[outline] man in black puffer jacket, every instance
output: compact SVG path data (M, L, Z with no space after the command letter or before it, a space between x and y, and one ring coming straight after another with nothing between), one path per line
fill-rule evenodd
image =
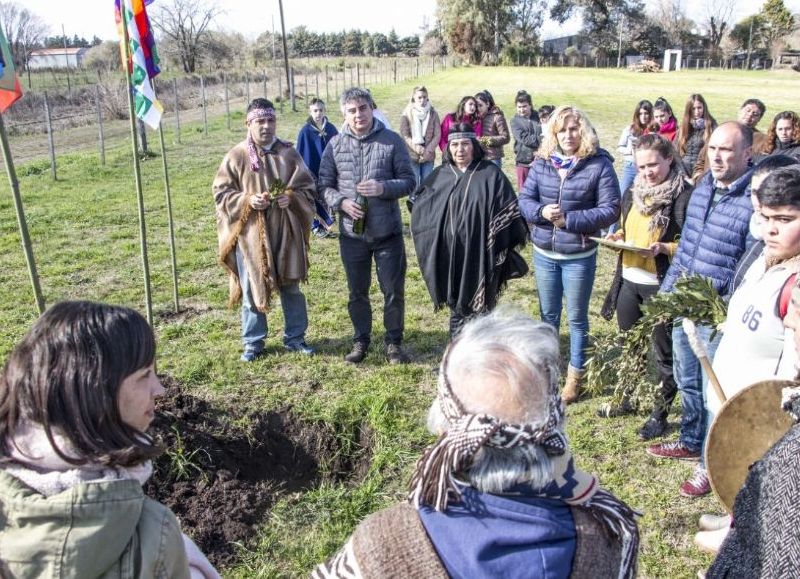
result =
M349 314L354 327L354 343L352 351L344 357L347 362L358 363L365 358L371 338L372 313L369 298L372 261L374 257L380 286L384 296L384 317L386 352L390 363L406 363L408 358L401 348L404 325L404 294L406 259L398 199L409 194L415 186L416 181L405 144L402 138L373 117L371 96L366 89L355 87L343 92L341 103L345 119L343 131L332 139L324 151L320 166L318 186L332 210L340 212L340 252L349 286ZM354 233L354 222L364 219L362 233ZM356 197L367 198L367 205L363 210Z

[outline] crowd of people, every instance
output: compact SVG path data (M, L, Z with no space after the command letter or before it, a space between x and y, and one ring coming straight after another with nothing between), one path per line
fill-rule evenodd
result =
M564 431L566 405L580 400L589 344L589 302L594 289L599 240L623 244L601 314L628 331L642 316L642 306L659 292L671 292L681 276L703 275L729 304L724 328L697 328L727 397L762 379L796 378L800 345L800 117L790 110L776 114L765 134L756 129L767 108L757 98L744 100L736 120L716 121L701 93L688 96L680 122L665 98L638 101L617 145L623 161L619 178L586 113L571 105L534 107L532 94L519 90L510 124L488 89L462 98L453 111L440 118L425 87L414 87L394 132L366 88L345 89L340 101L344 122L337 130L320 98L309 102L309 116L294 144L277 137L277 116L271 100L256 97L246 108L246 138L226 154L213 180L220 262L228 275L230 304L241 302L242 361L250 364L265 353L267 314L276 291L283 309L285 350L307 355L316 353L306 339L308 312L300 284L309 278L310 235L338 238L354 337L346 362L362 363L372 343L371 285L373 261L383 297L384 348L390 364L411 360L403 346L407 263L400 200L407 196L415 253L434 307L450 309L449 342L438 370L438 389L427 422L437 441L425 450L416 465L407 500L365 518L339 552L312 572L314 577L636 577L639 544L638 513L602 487L596 477L577 468ZM165 506L144 497L141 488L160 449L147 433L162 387L155 373L155 339L147 323L133 310L87 302L65 302L48 309L14 350L0 375L0 439L1 575L24 576L70 564L70 576L110 576L219 577ZM797 456L795 427L752 468L730 517L704 517L697 544L720 552L707 577L799 576L798 535L788 519L777 529L763 514L795 509L800 488L782 468ZM652 444L645 451L656 458L698 461L694 474L677 489L688 498L711 492L702 454L710 423L721 406L681 321L669 320L655 328L652 343L660 386L653 410L638 434L645 441L663 435L673 398L682 397L679 439ZM506 283L528 273L532 264L541 321L497 302ZM569 336L568 364L563 384L558 336L564 302ZM517 187L501 171L505 148L512 138ZM785 409L800 419L800 387L786 393ZM600 413L609 419L633 411L625 401ZM528 241L534 246L531 265L519 251ZM66 539L52 542L53 529Z

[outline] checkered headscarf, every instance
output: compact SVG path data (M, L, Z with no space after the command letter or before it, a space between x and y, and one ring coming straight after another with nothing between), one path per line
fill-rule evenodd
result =
M461 402L455 394L447 377L448 360L453 344L444 354L438 380L437 402L450 427L434 444L427 448L417 463L412 479L409 500L419 509L424 503L439 511L445 511L450 500L460 500L460 491L454 475L470 466L479 450L484 447L509 449L525 445L541 446L553 459L554 481L537 493L542 497L562 500L572 506L584 508L606 529L619 540L621 551L620 579L633 579L636 575L639 534L635 519L639 514L599 486L598 478L576 468L564 435L560 430L564 417L564 410L555 379L551 381L548 394L548 417L544 424L536 427L530 424L510 424L488 414L470 414L465 411Z

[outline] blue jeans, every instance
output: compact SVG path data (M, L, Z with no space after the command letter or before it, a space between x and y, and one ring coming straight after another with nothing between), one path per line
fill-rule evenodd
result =
M432 161L421 163L417 163L413 162L411 163L416 179L417 186L419 186L424 179L433 171L434 162Z
M622 194L632 185L637 174L637 169L634 163L629 161L624 161L622 171L620 178L620 191Z
M682 414L679 441L692 451L702 450L708 426L703 384L707 379L702 371L700 363L691 348L686 334L680 321L675 320L672 333L674 374L681 398ZM697 335L706 345L709 357L712 361L721 337L718 332L713 341L708 341L712 332L712 328L705 326L697 326Z
M589 303L595 277L597 253L584 258L557 260L548 258L534 250L534 263L536 282L538 291L541 319L558 330L560 326L562 306L562 301L565 296L570 339L570 366L581 371L585 363L589 332Z
M242 339L245 351L259 353L264 350L267 333L267 318L265 314L257 310L253 304L248 275L241 251L237 245L236 253L237 265L242 293L241 321L242 325ZM281 286L279 293L284 316L285 326L283 340L285 346L297 346L305 341L305 334L308 324L306 301L298 283Z

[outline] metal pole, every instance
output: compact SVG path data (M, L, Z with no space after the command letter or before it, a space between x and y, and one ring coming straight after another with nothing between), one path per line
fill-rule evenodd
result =
M284 63L287 85L292 93L292 110L296 113L296 105L293 94L293 83L290 77L290 72L288 56L288 51L285 27L283 8L282 0L278 0L280 13L281 26L284 57Z
M46 90L43 94L47 128L49 153L51 166L51 173L53 181L57 180L56 158L51 116L47 93Z
M173 300L175 313L179 312L178 272L177 267L174 226L171 198L171 193L164 136L163 124L159 122L159 132L165 187L166 200L168 219L169 242L173 282Z
M328 65L326 65L325 68L325 85L326 103L330 100L329 93L329 72Z
M135 182L137 198L140 235L140 243L144 282L146 313L148 324L153 325L152 300L150 282L149 262L147 252L146 230L142 182L138 148L136 125L133 96L133 88L128 64L131 60L130 49L130 44L126 22L128 18L127 9L123 8L123 32L124 58L123 67L125 71L129 109L129 114L134 170Z
M176 118L176 129L175 127L176 142L180 144L181 140L181 136L180 134L181 130L180 123L180 109L179 100L177 79L173 78L174 100L174 106Z
M267 71L268 70L264 69L263 74L263 94L264 98L268 98L267 81Z
M95 85L95 91L97 116L99 131L99 148L101 165L106 165L105 148L104 139L103 118L100 97L99 85Z
M201 89L202 107L203 113L204 133L207 137L208 134L208 122L206 100L206 96L204 78L201 74L200 80L201 82Z
M0 142L2 146L2 154L11 188L24 253L38 311L40 315L45 311L45 302L42 294L28 230L17 177L3 120L0 113Z

